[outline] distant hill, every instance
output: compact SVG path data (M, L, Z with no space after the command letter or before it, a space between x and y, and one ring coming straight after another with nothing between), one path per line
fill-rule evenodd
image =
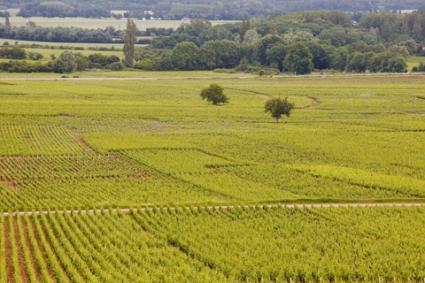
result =
M51 17L58 16L62 17L69 16L100 17L109 16L112 10L128 10L133 17L152 17L150 11L154 12L154 17L166 19L180 19L185 17L194 18L217 19L240 19L256 17L265 17L297 11L310 10L339 10L353 13L380 10L413 10L425 8L425 0L302 0L236 0L232 1L226 0L181 0L177 1L167 0L47 0L0 0L0 7L7 8L21 8L21 16L42 16Z

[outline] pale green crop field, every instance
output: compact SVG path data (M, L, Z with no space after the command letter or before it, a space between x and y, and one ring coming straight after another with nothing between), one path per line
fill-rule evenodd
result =
M5 39L1 39L0 37L0 45L2 45L7 42L11 45L17 44L28 45L36 45L47 46L55 48L64 47L64 48L71 47L75 47L87 49L88 48L106 48L111 49L113 48L117 50L122 50L123 46L123 44L110 43L86 43L70 42L72 43L66 42L55 42L33 41L21 40ZM142 45L136 45L139 46L144 46Z
M79 18L75 17L65 18L57 18L35 17L24 18L22 17L11 17L10 20L12 25L17 26L24 26L31 21L42 27L72 27L93 29L100 28L113 27L120 30L125 30L127 21L125 18L121 19L109 18ZM138 29L143 31L149 28L171 28L176 29L184 22L179 20L152 20L146 21L134 19ZM214 25L228 23L233 23L238 21L210 21Z
M89 72L79 74L84 80L16 80L17 74L12 74L0 81L0 211L18 211L111 208L153 208L131 213L108 212L85 215L79 213L0 217L0 282L343 282L421 282L425 276L424 208L369 207L296 209L287 207L255 208L246 205L265 204L345 202L364 203L425 202L425 75L348 75L262 78L253 76L207 72ZM288 98L297 105L292 116L278 124L263 110L265 100L279 96ZM213 106L200 99L200 90L212 83L220 84L231 101L227 105ZM241 205L245 207L210 209L211 205Z

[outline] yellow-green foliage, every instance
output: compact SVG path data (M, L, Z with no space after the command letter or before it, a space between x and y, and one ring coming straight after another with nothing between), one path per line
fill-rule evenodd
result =
M4 218L10 228L6 231L1 230L3 236L7 237L6 245L12 247L5 256L1 258L3 272L3 265L12 270L15 278L19 279L38 276L44 282L184 282L231 282L236 280L227 279L222 273L211 269L187 255L179 251L178 247L173 247L164 239L147 232L129 215L45 215L34 217L8 217ZM7 279L12 280L7 273L2 273ZM15 239L15 230L19 233ZM21 259L25 264L20 265Z
M42 278L44 282L64 281L89 282L187 282L379 282L420 282L425 276L425 257L423 253L425 243L420 235L425 234L425 208L333 208L311 209L281 208L262 209L244 208L212 209L202 208L174 209L133 212L125 215L110 212L90 215L74 214L55 214L36 216L5 217L0 219L1 251L8 250L1 256L2 279Z
M400 282L410 279L415 281L424 279L425 257L421 251L425 248L425 242L417 236L424 232L425 209L409 208L404 209L388 208L321 209L306 210L300 209L240 209L211 211L206 209L194 209L190 211L167 212L157 212L153 214L134 214L135 218L150 231L159 235L166 235L167 239L194 257L223 272L242 281L255 282L296 282L363 281L370 282L394 280Z

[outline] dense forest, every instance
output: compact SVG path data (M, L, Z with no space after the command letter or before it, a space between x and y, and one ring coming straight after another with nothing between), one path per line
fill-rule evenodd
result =
M232 69L248 72L268 73L285 72L304 74L317 70L329 69L352 72L406 72L406 58L411 55L425 55L425 12L416 12L408 14L382 13L373 13L365 14L356 21L346 13L334 11L311 11L291 14L262 20L247 20L237 23L212 26L210 22L199 19L183 25L174 31L161 29L148 31L154 37L149 46L137 50L132 67L147 70L199 70ZM59 41L63 39L78 41L84 38L91 42L112 40L114 36L124 41L123 32L111 29L101 30L91 30L55 28L56 29L42 28L32 25L24 27L2 24L0 28L0 37L23 39ZM141 35L136 28L133 36ZM10 64L7 69L14 68Z
M0 7L9 8L21 8L20 15L25 16L45 16L49 17L58 16L69 16L102 17L110 15L110 10L129 10L132 17L146 17L145 11L153 11L156 17L167 19L180 19L184 17L211 19L246 19L254 17L267 17L279 15L291 12L310 10L337 10L355 13L360 12L383 10L390 11L408 9L420 9L425 8L425 4L423 0L342 0L307 0L303 1L295 0L239 0L233 1L217 0L213 1L205 0L181 0L177 1L163 0L57 0L0 0Z

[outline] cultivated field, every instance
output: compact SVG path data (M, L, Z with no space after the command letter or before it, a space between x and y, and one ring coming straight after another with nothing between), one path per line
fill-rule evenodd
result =
M421 75L352 75L264 78L243 75L202 72L168 72L158 73L136 72L79 73L81 80L56 80L49 74L24 80L11 73L0 81L0 208L3 212L0 222L0 282L353 282L422 282L425 277L425 207L411 207L409 203L425 205L425 77ZM296 106L293 116L278 125L263 109L266 99L286 95ZM212 106L199 98L199 91L211 83L221 84L231 101L227 106ZM295 203L358 203L359 206L299 208L283 205ZM385 203L386 207L371 207L375 203Z
M122 30L126 28L127 19L105 18L96 19L94 18L79 18L75 17L67 18L58 18L36 17L25 18L16 16L9 18L13 26L25 26L29 22L33 22L42 27L66 27L87 28L91 29L111 27ZM154 20L144 21L135 19L135 22L139 30L143 31L149 28L170 28L177 29L183 22L179 20ZM211 21L213 25L236 22L238 21Z

